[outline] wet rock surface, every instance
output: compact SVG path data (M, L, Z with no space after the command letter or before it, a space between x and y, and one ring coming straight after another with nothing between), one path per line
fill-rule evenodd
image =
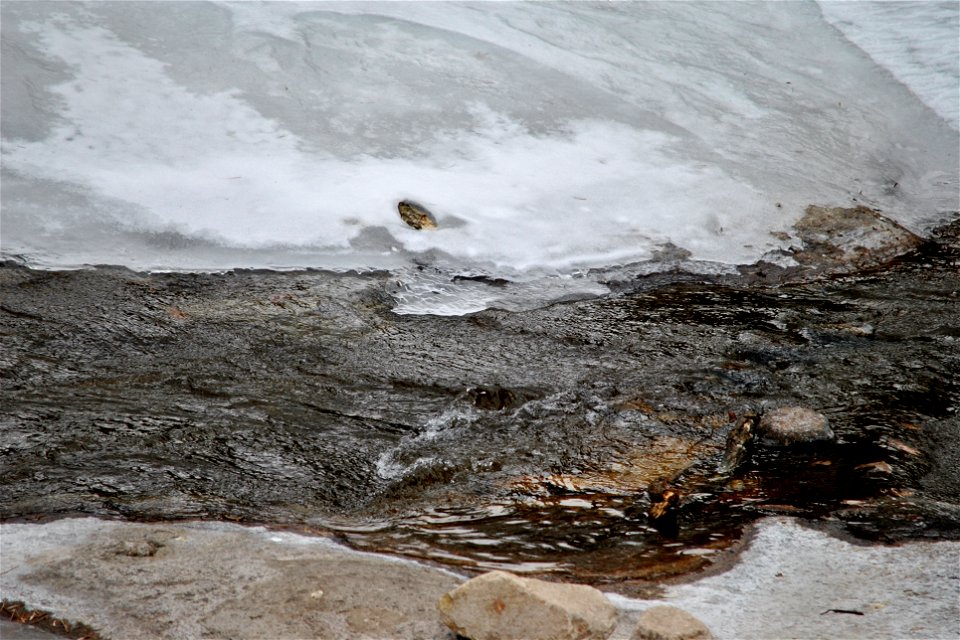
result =
M494 571L474 578L441 597L437 605L445 623L456 635L476 640L606 640L613 632L617 624L617 610L600 591L584 585L564 584L520 577L504 571Z
M804 215L795 225L802 247L792 251L793 257L804 266L820 272L847 273L883 265L923 245L923 239L877 211L861 206L851 208L808 206Z
M461 317L394 315L388 273L236 272L217 274L144 274L111 268L42 273L7 262L0 270L0 396L2 519L17 521L87 514L143 520L197 518L298 525L334 533L358 548L383 550L482 571L511 565L630 592L660 578L701 568L739 537L743 526L759 516L783 513L823 519L869 540L960 536L957 408L960 403L957 223L953 223L916 251L868 273L775 285L753 278L719 280L678 274L620 280L615 294L514 313L493 309ZM764 447L728 474L717 473L729 432L745 414L787 405L815 407L828 418L836 440L780 450ZM675 532L650 523L650 486L657 481L678 493ZM157 557L165 550L136 543L124 557Z

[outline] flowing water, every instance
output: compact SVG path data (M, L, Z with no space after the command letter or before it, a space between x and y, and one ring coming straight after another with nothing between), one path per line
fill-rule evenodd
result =
M723 558L750 521L770 512L820 520L865 540L957 536L960 531L958 257L958 5L943 3L14 3L2 3L2 226L0 232L0 421L4 519L38 519L84 514L154 520L194 518L242 520L336 535L350 544L475 569L502 567L636 589ZM789 278L802 237L794 225L809 204L871 207L931 240L874 271ZM717 472L728 432L744 414L797 404L824 412L838 437L818 446L758 450L731 474ZM433 212L438 228L415 230L401 222L396 203L413 199ZM657 484L667 483L680 497L665 522L648 517Z
M85 514L142 519L212 518L264 523L338 536L352 545L476 569L504 566L636 590L656 578L688 572L710 563L740 538L744 524L770 513L822 520L863 538L882 541L960 535L960 466L957 462L960 349L958 258L954 224L945 239L873 273L807 283L772 285L672 276L641 277L617 295L520 311L490 310L463 317L394 314L388 273L240 272L225 274L141 274L115 268L46 273L8 264L2 272L3 518L30 519ZM726 436L739 416L787 404L822 410L838 437L835 442L783 449L760 447L733 473L718 473ZM665 481L681 495L672 521L651 521L651 485Z

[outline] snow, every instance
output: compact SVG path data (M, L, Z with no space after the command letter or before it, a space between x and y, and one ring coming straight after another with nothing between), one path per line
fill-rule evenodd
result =
M867 53L876 63L885 68L955 129L960 128L960 87L957 80L960 75L960 7L957 2L912 1L908 2L842 2L821 0L820 5L825 18L855 44Z
M960 555L958 542L915 542L898 546L865 546L843 541L784 516L760 519L748 546L729 570L685 584L667 586L661 600L640 600L607 593L607 597L624 612L643 611L658 604L678 607L702 620L718 640L729 639L745 640L775 638L937 638L956 637L960 610L956 572ZM842 612L859 611L861 615L849 615Z
M399 275L398 311L464 314L491 305L521 308L532 300L604 292L587 270L648 261L668 242L688 252L697 269L747 263L791 242L781 239L808 204L868 203L921 232L958 209L957 3L822 5L810 3L245 3L2 3L2 252L44 269L108 263L140 269L211 270L245 267L388 268ZM415 199L435 213L440 229L416 232L400 222L395 203ZM506 293L448 277L458 273L485 274L521 283Z

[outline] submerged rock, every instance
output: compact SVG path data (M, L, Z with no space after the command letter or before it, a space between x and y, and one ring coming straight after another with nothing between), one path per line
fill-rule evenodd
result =
M651 504L648 514L650 522L657 530L666 535L675 535L678 527L677 514L683 496L678 489L665 480L658 480L648 486L647 491Z
M750 454L750 449L756 437L758 417L752 414L741 417L728 435L722 460L718 468L718 472L724 474L731 472L746 461Z
M480 409L487 410L500 410L512 408L517 404L518 400L516 395L510 390L497 387L492 388L477 388L470 390L469 394L473 400L475 406Z
M760 421L760 430L764 444L786 446L792 444L834 439L835 435L828 423L827 417L818 412L802 407L790 406L775 409L764 413Z
M826 416L818 412L803 407L789 406L766 411L762 416L749 414L739 419L727 436L724 453L717 470L722 474L729 474L749 460L752 450L757 443L766 446L788 446L794 444L834 439L835 435L830 427Z
M434 229L438 227L435 217L423 206L413 201L405 200L398 203L398 209L401 219L409 226L417 230L428 229Z
M644 612L638 620L637 625L632 636L632 640L709 640L713 637L709 630L700 620L688 613L676 607L663 605L652 607Z
M444 623L457 634L475 640L580 640L605 639L611 635L617 623L617 610L600 591L584 585L562 584L521 577L502 571L494 571L477 577L442 596L438 604Z

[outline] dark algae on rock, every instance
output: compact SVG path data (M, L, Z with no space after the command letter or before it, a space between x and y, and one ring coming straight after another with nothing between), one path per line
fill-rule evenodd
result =
M61 272L35 271L8 261L0 270L0 442L3 520L19 521L85 514L141 520L223 519L330 532L358 548L387 551L472 569L523 568L622 589L702 567L739 537L743 524L768 513L818 519L864 538L884 541L960 536L960 471L957 409L960 404L960 312L956 221L911 252L871 271L779 282L683 277L619 279L615 294L515 312L492 309L461 317L394 315L387 273L270 272L240 271L218 274L139 273L108 267ZM835 438L774 447L755 443L749 455L723 465L729 435L745 418L792 405L825 415ZM663 527L649 517L658 499L676 526Z

